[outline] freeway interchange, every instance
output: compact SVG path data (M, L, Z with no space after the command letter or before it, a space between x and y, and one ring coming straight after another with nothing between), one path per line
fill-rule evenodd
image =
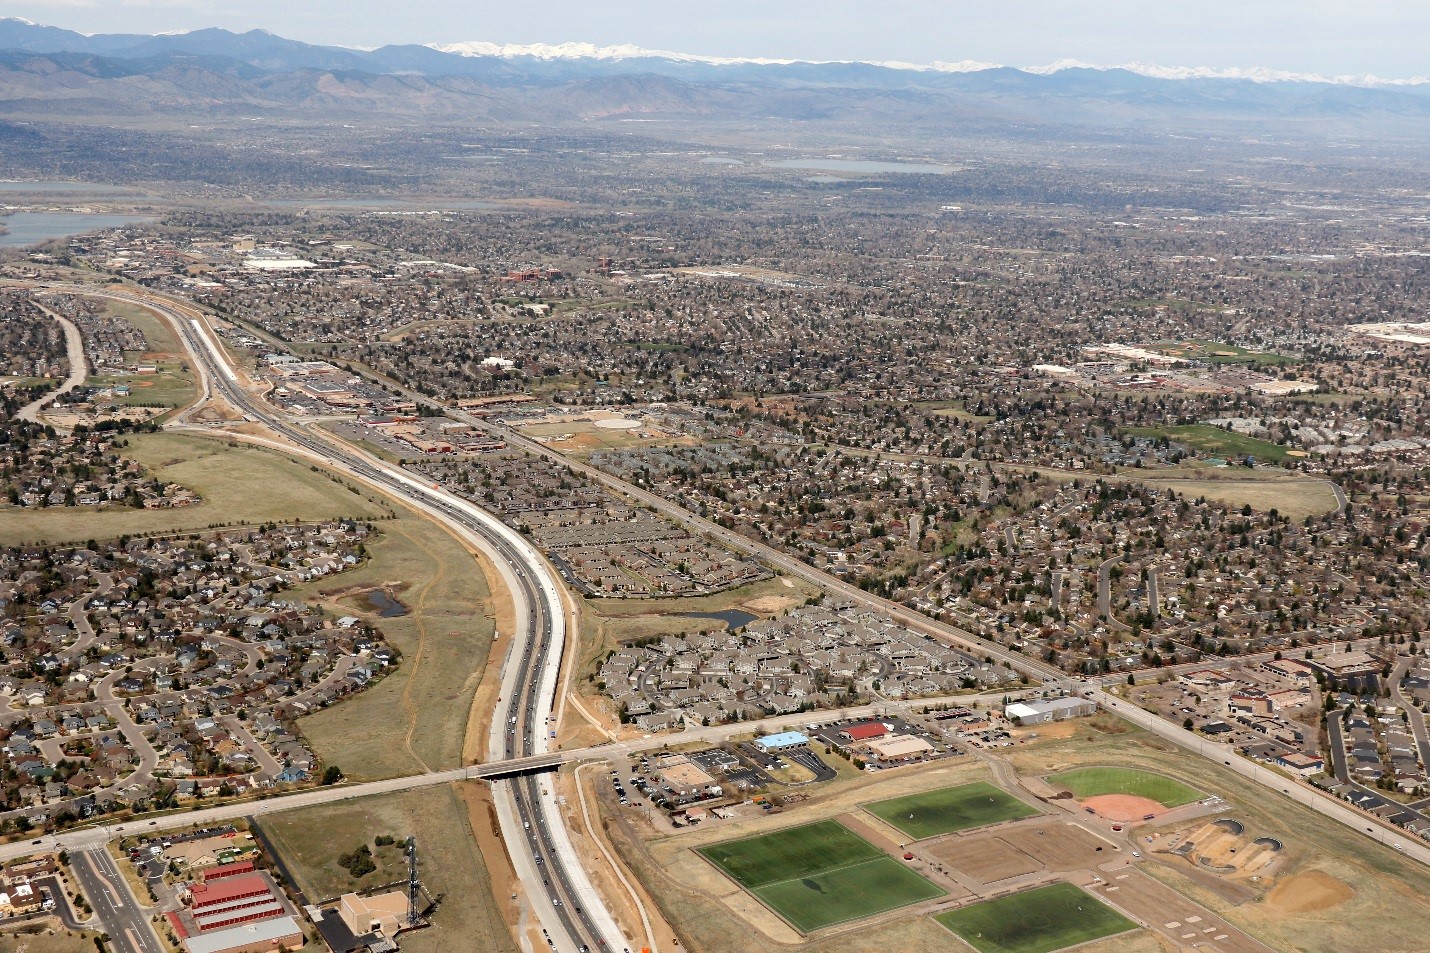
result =
M557 578L533 545L490 513L398 469L290 422L246 389L200 311L164 296L53 283L44 288L128 301L155 310L169 322L193 358L200 377L201 398L178 419L217 398L280 439L242 438L321 463L374 487L441 521L461 538L486 553L512 595L516 613L516 629L506 641L499 706L488 732L486 763L368 784L321 789L146 822L163 830L227 816L254 815L470 778L490 779L503 840L549 946L564 953L592 950L630 950L631 944L597 892L572 843L553 784L542 772L565 763L660 744L659 740L557 752L550 748L567 644L564 606ZM411 397L500 436L516 446L553 459L657 510L694 532L710 537L825 589L875 607L903 623L1007 665L1048 688L1077 692L1194 755L1217 761L1238 774L1429 865L1430 850L1333 799L1233 754L1231 749L1198 736L1102 691L1103 679L1074 680L1061 671L830 577L797 559L707 521L654 494L568 458L521 435L415 394ZM42 839L55 848L94 849L123 831L122 826L94 828ZM120 936L114 942L127 953L149 953L143 940ZM31 845L0 847L0 857L14 856ZM718 728L694 733L718 737Z

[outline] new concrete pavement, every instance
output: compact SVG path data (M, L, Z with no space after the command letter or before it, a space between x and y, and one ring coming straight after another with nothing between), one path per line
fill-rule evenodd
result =
M95 918L109 936L114 949L122 953L165 953L150 925L148 908L141 905L104 845L100 844L70 853L70 863L74 876L94 910Z

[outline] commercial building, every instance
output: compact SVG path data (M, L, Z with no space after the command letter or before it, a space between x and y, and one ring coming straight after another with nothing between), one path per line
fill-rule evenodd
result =
M1091 700L1073 697L1014 703L1007 705L1004 712L1005 717L1024 726L1041 724L1095 714L1098 707Z
M807 746L809 741L808 737L802 733L790 731L776 734L756 739L753 743L764 752L769 753L795 748Z
M874 722L867 722L850 726L838 732L840 739L846 743L857 743L870 741L883 736L889 733L889 728L882 723Z
M407 925L408 898L402 891L393 891L370 897L364 897L354 893L346 894L341 897L337 911L344 924L356 936L373 934L390 939Z
M885 764L918 759L934 751L934 746L925 739L910 735L896 735L876 739L869 742L864 747L872 757L880 763Z
M293 916L282 916L203 934L185 939L183 944L188 953L275 953L278 949L296 950L305 943L304 933Z

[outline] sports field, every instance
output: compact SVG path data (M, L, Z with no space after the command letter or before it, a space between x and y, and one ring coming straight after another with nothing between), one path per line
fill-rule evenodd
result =
M1199 799L1202 793L1165 776L1128 768L1110 767L1088 767L1051 775L1046 779L1052 786L1066 788L1079 800L1102 795L1123 794L1146 798L1169 808L1186 804Z
M701 848L698 852L803 933L945 895L945 891L912 871L832 819Z
M1032 816L1038 813L1035 809L985 781L972 783L862 805L865 810L916 840L1014 819Z
M982 953L1046 953L1137 928L1136 924L1072 884L1056 883L944 913L934 919Z

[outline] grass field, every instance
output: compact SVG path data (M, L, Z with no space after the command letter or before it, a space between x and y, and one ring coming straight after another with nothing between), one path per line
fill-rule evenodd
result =
M90 377L87 385L103 387L126 383L132 388L129 396L116 398L114 402L127 406L156 406L181 407L191 403L197 394L192 370L187 363L185 350L167 325L148 309L126 302L103 300L102 304L109 313L129 321L144 335L147 348L144 352L126 352L126 358L136 363L153 362L157 367L157 374L116 377Z
M1067 789L1078 799L1110 794L1127 794L1154 800L1169 808L1199 800L1201 793L1177 781L1160 775L1128 768L1114 767L1086 767L1051 775L1046 779L1050 784Z
M439 951L476 949L511 953L515 950L492 893L491 879L473 833L466 806L453 786L445 785L348 802L299 809L263 817L262 826L310 902L337 896L354 888L368 888L403 878L406 871L398 846L373 848L373 838L384 833L400 841L410 834L416 841L424 886L432 894L446 897L433 916L433 928L403 934L403 953L435 953ZM378 869L356 881L337 862L338 856L365 843L371 848Z
M1216 364L1243 364L1268 367L1296 364L1296 358L1268 352L1259 352L1221 342L1202 340L1153 344L1150 349L1170 356Z
M702 848L698 852L803 933L860 918L944 895L945 892L835 821L829 820Z
M984 782L975 782L953 787L863 805L865 810L916 840L1038 814L1035 809L991 784Z
M1178 468L1163 471L1126 469L1118 477L1153 487L1166 487L1190 499L1204 497L1237 508L1247 504L1261 513L1276 509L1280 514L1296 520L1333 511L1338 506L1333 490L1325 481L1277 469L1265 468Z
M1136 924L1072 884L1059 883L964 907L939 915L935 919L982 953L1046 953L1138 928Z
M324 604L337 614L356 614L370 620L404 656L396 671L358 695L302 718L298 725L324 763L336 764L353 780L375 780L423 770L440 770L459 766L473 697L493 644L493 628L487 583L477 562L460 543L430 521L403 510L397 519L379 524L383 535L369 546L371 559L351 571L313 581L292 591L295 596ZM372 587L387 587L410 611L404 616L379 619L365 599L348 593Z
M57 543L113 538L123 534L198 530L217 525L347 517L370 518L386 514L389 506L370 491L352 492L346 484L278 452L206 437L171 433L131 434L123 454L143 464L153 478L186 486L201 494L201 504L170 510L113 509L98 512L86 507L7 510L0 517L0 546L45 541Z
M17 925L0 934L0 953L96 953L95 933L86 932L72 933L61 928L56 918L27 925Z
M1240 460L1250 456L1264 462L1280 463L1287 458L1287 448L1277 444L1225 430L1209 424L1194 424L1174 427L1145 427L1129 428L1128 432L1136 436L1154 439L1164 437L1183 444L1200 453L1216 455L1232 460Z

